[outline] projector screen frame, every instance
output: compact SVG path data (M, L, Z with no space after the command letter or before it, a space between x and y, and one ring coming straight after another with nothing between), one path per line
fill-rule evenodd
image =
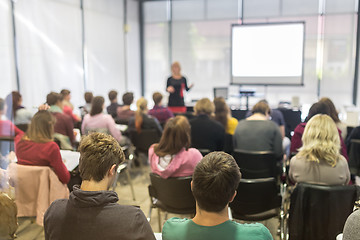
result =
M306 26L305 21L287 21L283 22L265 22L253 23L231 24L231 35L230 42L231 40L230 49L230 85L243 86L304 86L304 66L305 44L305 28ZM271 25L283 25L286 24L303 24L304 28L303 35L303 41L302 60L301 81L300 83L293 83L295 84L287 83L234 83L233 80L233 28L237 26L242 26ZM273 78L274 79L278 79L282 77L268 77L269 79ZM251 78L260 78L258 77L248 77ZM285 77L288 78L290 77Z

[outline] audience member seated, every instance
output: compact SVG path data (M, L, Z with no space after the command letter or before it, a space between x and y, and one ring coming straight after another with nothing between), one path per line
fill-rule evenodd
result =
M4 240L8 239L12 239L16 238L15 233L18 227L17 218L17 207L15 203L7 194L3 193L0 192L0 239Z
M91 105L93 98L93 93L91 92L85 92L84 97L85 101L85 105L80 107L81 111L81 117L83 118L86 114L90 113L92 104Z
M72 118L68 115L63 113L62 106L63 108L62 101L63 103L62 95L54 92L52 92L47 95L47 103L50 107L49 110L53 115L56 119L55 125L54 126L54 130L55 134L54 137L58 139L61 143L61 149L65 149L72 150L72 146L74 143L75 138L73 130L74 128L74 124Z
M36 113L32 119L31 123L25 135L21 134L15 137L15 151L17 158L17 163L22 165L43 166L50 166L54 171L62 183L67 184L70 179L70 174L67 169L62 160L59 147L53 140L55 119L52 114L45 110L41 110Z
M85 115L85 116L82 123L81 129L83 134L89 134L89 132L102 132L107 134L111 134L117 141L123 145L125 142L124 137L122 137L121 133L116 127L116 125L114 119L110 116L112 115L105 114L103 113L104 105L104 98L100 96L95 96L92 102L92 107L90 113L90 114Z
M152 172L156 173L163 178L176 177L191 176L197 163L202 159L202 154L196 149L190 148L191 142L191 134L190 125L186 117L182 116L178 116L170 119L166 123L164 131L159 143L151 146L149 150L149 160Z
M110 101L110 105L105 109L107 109L107 113L111 115L115 120L117 116L117 111L118 107L122 107L120 106L122 105L118 104L117 94L118 95L117 91L113 90L112 90L108 93L108 97Z
M199 163L196 167L193 176L191 187L196 203L196 216L192 219L186 219L172 218L166 221L163 227L162 236L162 240L216 240L220 239L225 240L243 240L247 239L256 240L269 240L273 239L268 229L260 223L246 224L241 224L230 220L228 213L228 204L233 201L241 176L238 166L231 155L221 152L214 152L206 155Z
M231 112L225 101L224 97L219 97L214 99L215 111L215 120L222 124L225 129L227 134L234 135L236 127L237 127L238 121L237 119L231 116Z
M76 122L80 122L81 121L80 117L74 114L73 111L74 107L71 103L70 101L71 97L71 92L69 90L65 89L63 89L62 91L61 89L61 94L63 97L63 112L68 115L73 119L74 123Z
M259 101L252 109L252 115L249 117L239 122L233 137L234 141L234 149L253 151L270 151L274 153L277 159L281 160L283 155L282 142L282 137L278 125L269 119L270 108L269 108L268 104L263 101Z
M155 240L151 227L143 213L139 208L133 206L121 205L117 203L119 199L117 193L109 190L115 179L117 168L125 159L125 158L120 146L112 136L100 133L92 133L82 139L79 149L80 151L80 161L79 166L80 174L83 180L81 186L75 185L69 199L61 199L53 202L45 214L44 219L44 223L45 239L52 240L62 239L73 240L83 239L94 240L102 239Z
M329 116L330 116L330 109L328 105L323 102L318 102L313 104L309 110L308 116L306 117L305 122L299 124L294 130L294 134L291 139L291 143L290 150L291 153L296 153L298 150L302 145L302 137L304 130L305 127L308 121L314 116L318 114L325 114ZM341 148L341 154L347 159L348 159L347 150L344 142L341 136L341 132L342 131L338 130L340 138Z
M5 112L6 106L5 107L5 102L1 97L0 99L0 136L16 136L23 133L20 129L19 129L9 120L3 120L3 116Z
M357 240L359 239L360 227L360 210L356 210L351 214L350 214L345 223L343 232L343 236L342 240Z
M24 124L29 124L33 115L32 113L23 106L22 105L22 97L20 93L16 91L14 91L6 97L6 102L7 108L6 115L7 119L12 121L15 125Z
M324 97L320 99L319 102L322 102L328 105L330 111L330 115L328 115L332 118L336 125L339 130L340 130L342 139L346 139L347 135L347 124L344 123L340 121L339 116L338 118L338 113L333 102L332 102L330 98Z
M212 119L215 109L214 104L207 98L203 98L196 102L194 109L196 117L190 120L191 130L191 137L192 147L199 149L207 149L211 151L220 151L224 149L225 134L225 130L223 126L218 122Z
M130 119L129 124L128 130L130 131L132 130L136 130L140 134L142 129L155 129L159 135L160 137L162 133L162 128L159 123L157 119L152 117L153 116L148 115L147 100L143 97L139 99L138 100L136 104L137 106L137 110L135 116Z
M322 114L318 114L310 119L306 125L302 138L302 142L303 144L298 153L291 159L290 164L289 176L292 181L331 185L338 185L347 184L350 179L350 174L348 164L345 158L340 153L340 139L336 125L332 119L328 115Z
M126 92L123 96L122 98L123 102L123 106L117 108L117 120L123 123L128 123L131 117L135 116L135 112L130 109L130 105L133 103L134 97L132 92Z
M150 115L158 119L158 120L162 125L166 123L166 122L169 118L174 117L173 113L169 109L169 108L162 106L162 101L163 97L161 93L159 92L155 92L153 95L154 106L153 109L149 110L149 115Z

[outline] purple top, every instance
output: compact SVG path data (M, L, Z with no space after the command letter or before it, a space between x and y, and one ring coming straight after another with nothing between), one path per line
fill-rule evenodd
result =
M151 115L156 118L157 118L160 123L165 123L169 118L174 117L173 113L166 107L156 105L152 108L154 109L149 110L149 115Z

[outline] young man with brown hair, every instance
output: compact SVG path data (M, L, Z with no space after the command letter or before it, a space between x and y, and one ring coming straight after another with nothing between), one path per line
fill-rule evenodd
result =
M149 115L151 115L156 118L157 118L160 123L161 124L165 124L168 119L172 117L174 117L174 115L169 109L169 108L162 106L162 101L163 97L161 93L159 92L155 92L153 95L154 106L153 109L149 110Z
M135 207L116 204L119 200L116 192L108 190L114 181L117 167L125 158L120 146L116 140L111 136L103 133L93 133L83 138L79 146L80 156L79 171L83 181L80 187L75 185L69 199L57 200L51 204L44 217L45 240L80 239L105 239L142 240L155 239L153 232L146 218L141 210Z
M108 97L111 103L110 104L106 109L107 109L108 114L109 114L115 119L117 115L117 108L122 106L119 103L118 105L118 100L117 98L118 92L114 90L112 90L108 93Z
M196 215L192 220L175 218L169 219L164 225L162 233L163 240L216 240L220 239L225 240L269 240L273 239L268 229L261 224L257 223L253 224L240 224L229 220L228 211L228 204L233 201L241 176L238 166L232 156L223 152L213 152L206 155L197 165L194 172L191 187L196 203Z

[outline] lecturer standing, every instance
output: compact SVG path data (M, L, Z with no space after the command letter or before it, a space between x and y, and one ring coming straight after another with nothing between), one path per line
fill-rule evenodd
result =
M167 79L167 87L166 91L170 93L169 97L168 104L169 109L173 112L186 112L186 108L184 102L184 90L188 91L193 87L193 83L189 86L187 85L187 81L185 77L181 75L181 68L179 63L178 62L174 62L171 66L172 76Z

